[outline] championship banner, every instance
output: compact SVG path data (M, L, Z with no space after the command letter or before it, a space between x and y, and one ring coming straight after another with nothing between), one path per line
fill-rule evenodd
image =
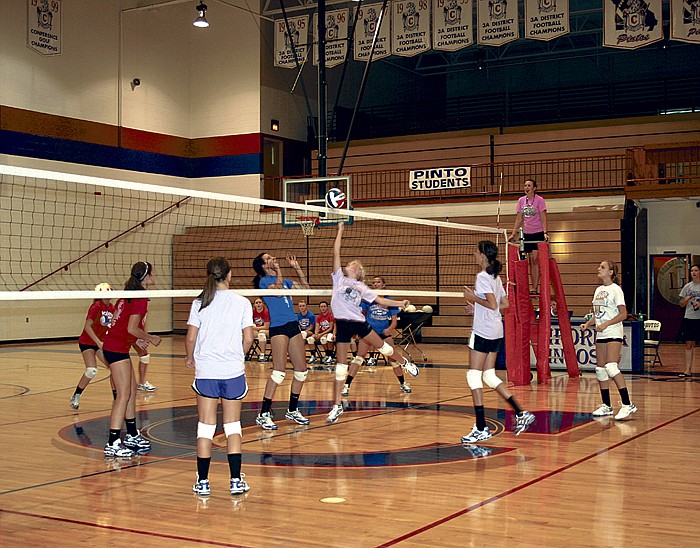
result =
M391 3L388 1L386 10L380 22L380 14L383 3L364 5L358 10L357 22L354 39L354 59L357 61L365 61L369 58L375 33L379 28L372 61L387 57L391 54L390 47L391 25L390 18Z
M700 0L670 0L670 18L671 22L670 29L670 39L691 43L700 43Z
M536 40L548 41L569 33L569 0L525 0L525 37Z
M429 0L393 0L392 5L392 53L397 56L410 57L422 53L431 49L430 17L431 13Z
M307 15L286 18L288 22L288 28L284 18L275 20L274 45L275 49L274 66L285 68L296 68L304 63L308 50L308 30L309 16Z
M471 0L432 0L433 22L433 49L444 51L456 51L473 44L472 16L472 5Z
M326 35L325 54L326 58L325 62L327 67L333 67L343 63L346 59L348 48L348 20L349 10L347 8L326 12ZM318 43L318 13L314 14L313 34L315 38L314 43ZM314 46L314 65L318 65L318 48Z
M62 0L27 0L27 46L37 52L43 55L54 55L61 54L62 32Z
M513 0L509 2L506 0L478 0L477 9L477 43L484 45L499 46L513 41L519 38L518 13L518 2Z
M636 49L663 40L663 28L661 23L662 13L662 0L604 0L604 46L625 49Z
M470 178L471 166L464 167L432 168L417 170L411 170L409 178L409 190L414 191L437 190L459 188L466 188L470 187Z

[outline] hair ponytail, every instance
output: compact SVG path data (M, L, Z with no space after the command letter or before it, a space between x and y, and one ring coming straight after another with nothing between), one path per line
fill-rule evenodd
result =
M619 285L620 281L618 265L614 262L611 260L606 260L605 262L607 263L609 268L612 272L611 279L612 282Z
M231 269L228 261L224 258L212 258L207 264L207 278L202 293L197 297L201 302L200 311L210 305L216 294L217 284L225 280Z
M124 290L145 290L142 283L148 275L153 273L153 265L148 262L142 261L134 264L131 269L130 277L125 284Z
M483 240L478 243L478 250L485 255L489 263L486 269L487 273L495 278L497 278L502 269L502 263L497 259L498 253L498 247L494 242L487 240Z
M252 283L254 288L259 289L260 279L266 275L264 268L264 261L263 257L266 253L261 253L255 257L252 263L252 267L256 273L256 275L253 279Z

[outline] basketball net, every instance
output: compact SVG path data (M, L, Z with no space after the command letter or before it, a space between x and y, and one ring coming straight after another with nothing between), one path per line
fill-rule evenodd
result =
M319 221L318 217L298 217L297 220L298 224L300 225L304 236L307 237L314 235L314 230Z

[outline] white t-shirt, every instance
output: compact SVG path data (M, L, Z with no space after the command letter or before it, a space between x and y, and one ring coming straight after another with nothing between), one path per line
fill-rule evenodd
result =
M618 306L625 305L625 301L623 292L619 285L613 283L609 285L601 285L596 289L592 303L596 326L608 321L612 319L619 314ZM616 338L623 338L624 329L621 321L606 328L597 334L597 338L605 339Z
M201 300L193 300L187 324L199 328L196 340L194 353L195 365L195 379L230 379L245 374L244 355L242 341L242 332L245 327L253 327L252 306L249 300L229 290L218 290L213 300L204 310L200 310Z
M505 293L500 276L495 278L484 270L477 274L474 289L476 296L482 299L486 299L486 294L493 294L499 307L494 311L478 303L474 303L473 333L485 339L494 340L502 338L504 336L502 319L500 311L500 303Z
M362 300L372 303L376 300L377 294L370 290L366 284L360 281L349 278L343 275L341 268L332 273L333 291L331 301L331 310L336 320L342 320L364 322L366 321L361 309L361 304Z
M700 308L694 309L693 304L697 307L700 302L700 284L697 284L690 282L683 287L679 295L682 298L690 296L691 298L686 305L684 317L688 319L700 319Z

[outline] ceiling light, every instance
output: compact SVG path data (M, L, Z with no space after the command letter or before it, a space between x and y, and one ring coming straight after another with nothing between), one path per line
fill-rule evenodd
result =
M206 16L207 5L201 2L195 7L198 12L198 16L193 23L194 27L205 28L209 26Z

